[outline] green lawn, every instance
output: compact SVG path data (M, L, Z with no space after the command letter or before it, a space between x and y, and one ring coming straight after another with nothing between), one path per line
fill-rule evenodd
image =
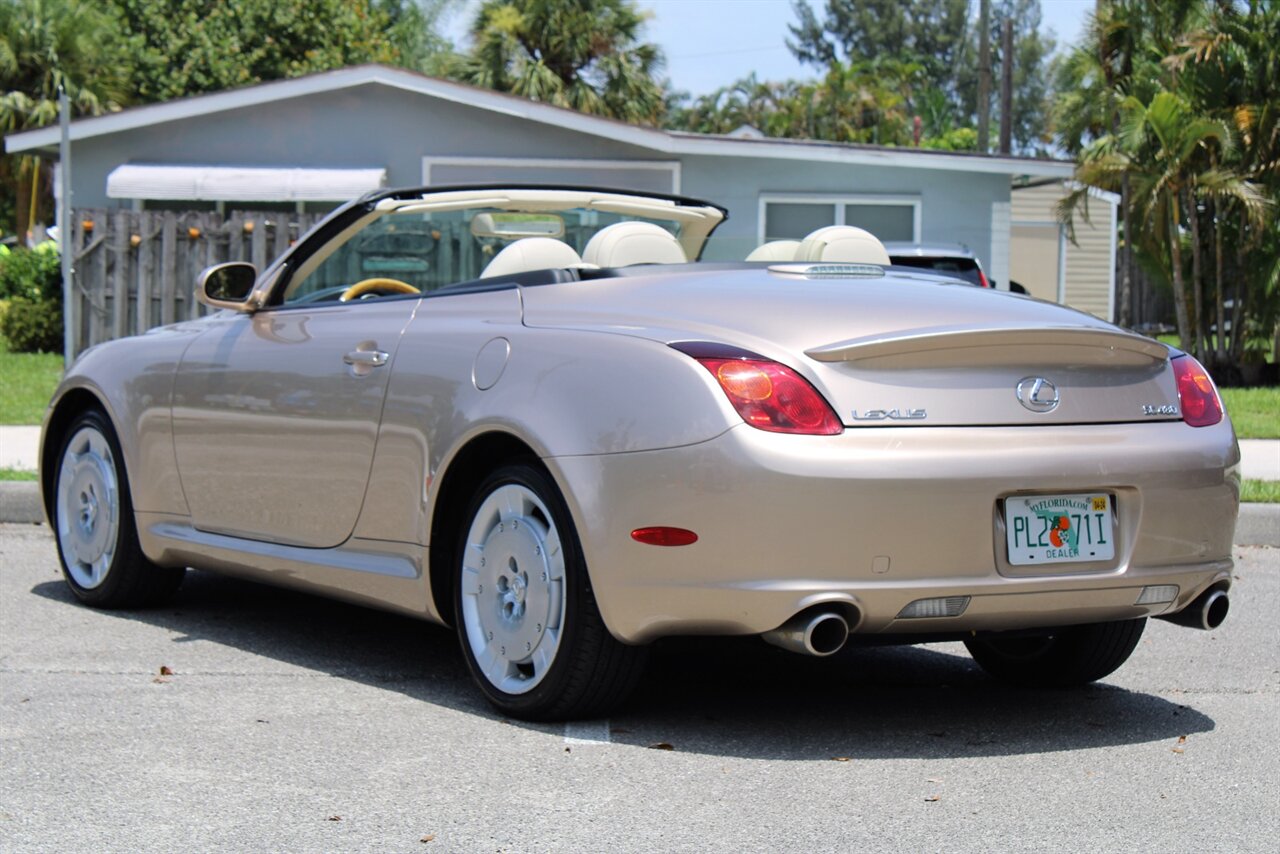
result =
M25 354L8 352L0 338L0 425L32 425L40 423L45 409L56 386L62 375L63 359L60 354Z
M27 481L37 481L37 472L16 469L4 468L0 468L0 482Z
M1220 389L1221 396L1239 438L1250 439L1280 439L1280 387L1258 387L1254 388L1228 388Z
M1241 502L1267 503L1280 503L1280 481L1266 481L1245 479L1242 484Z

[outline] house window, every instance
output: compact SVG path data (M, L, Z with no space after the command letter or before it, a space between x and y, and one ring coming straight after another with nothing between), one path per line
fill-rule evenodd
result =
M791 239L800 240L819 228L832 225L850 225L866 229L882 241L919 242L921 203L917 197L903 196L797 196L765 195L761 198L760 242Z

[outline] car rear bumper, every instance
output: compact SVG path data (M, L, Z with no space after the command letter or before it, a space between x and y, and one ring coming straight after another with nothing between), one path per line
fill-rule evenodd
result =
M574 513L601 613L613 634L627 642L645 642L671 634L758 634L777 627L801 610L828 602L854 616L856 633L920 633L1023 628L1135 618L1181 610L1210 585L1230 586L1231 544L1239 497L1239 452L1230 424L1198 429L1176 422L1087 426L955 428L898 427L849 430L836 437L782 436L739 426L706 443L659 451L547 459ZM1018 493L1107 492L1116 505L1116 558L1107 562L1036 568L1037 575L1007 563L1002 512L1003 497ZM918 598L971 597L962 614L954 617L903 619L898 614ZM697 532L698 542L686 547L660 547L632 541L630 531L659 524ZM1136 605L1145 586L1177 585L1173 601Z

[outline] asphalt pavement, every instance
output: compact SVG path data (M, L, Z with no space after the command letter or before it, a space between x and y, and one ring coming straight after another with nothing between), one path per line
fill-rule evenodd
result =
M703 639L660 644L637 702L610 720L570 725L530 725L502 719L479 700L448 630L344 604L193 571L172 605L145 612L100 612L76 604L61 580L47 527L0 525L0 851L680 852L825 851L1272 851L1280 826L1280 661L1280 549L1239 549L1231 615L1219 630L1203 633L1152 620L1130 663L1104 682L1080 691L1009 690L981 675L958 645L848 650L828 660L805 659L748 639Z

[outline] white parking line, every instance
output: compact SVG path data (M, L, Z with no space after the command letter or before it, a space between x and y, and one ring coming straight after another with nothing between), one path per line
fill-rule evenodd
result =
M610 725L608 719L596 721L569 722L565 724L564 739L565 744L607 744L611 742Z

